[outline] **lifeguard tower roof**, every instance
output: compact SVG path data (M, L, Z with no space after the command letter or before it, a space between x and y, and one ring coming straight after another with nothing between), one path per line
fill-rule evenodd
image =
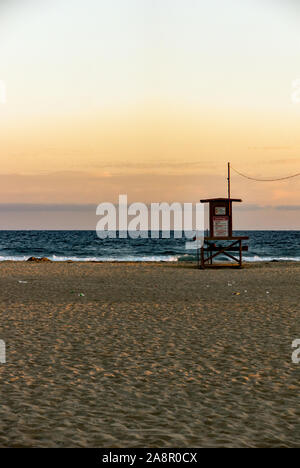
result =
M241 199L225 198L213 198L209 199L204 199L200 200L201 203L218 202L229 202L227 201L234 202L242 202L242 200Z

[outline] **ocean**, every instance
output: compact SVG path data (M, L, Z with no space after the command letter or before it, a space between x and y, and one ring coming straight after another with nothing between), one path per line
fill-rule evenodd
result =
M95 231L0 231L0 261L10 260L23 261L32 256L39 257L47 257L53 261L137 261L181 261L192 260L196 258L195 251L188 251L185 247L186 238L177 239L173 236L169 239L151 239L150 234L148 239L108 239L102 240L98 238ZM244 260L249 262L258 261L300 261L300 231L235 231L234 235L249 235L249 251L244 253Z

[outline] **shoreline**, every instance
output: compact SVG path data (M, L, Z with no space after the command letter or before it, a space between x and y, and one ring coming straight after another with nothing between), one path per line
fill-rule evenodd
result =
M149 260L150 261L118 260L52 260L46 257L45 261L39 259L35 261L23 260L0 260L0 264L47 264L93 264L114 265L112 264L125 265L129 264L132 265L153 265L151 266L160 265L177 265L178 267L186 265L193 266L197 267L197 262L189 260L179 261L165 261L161 260L157 261ZM242 269L251 267L255 267L273 265L300 265L300 261L292 260L278 260L274 259L269 261L261 260L263 261L248 261L244 260ZM222 268L226 270L227 266L221 263L219 267L216 263L216 268ZM231 263L232 267L235 267L235 263ZM214 269L212 268L205 268L208 269ZM230 268L229 262L228 267Z

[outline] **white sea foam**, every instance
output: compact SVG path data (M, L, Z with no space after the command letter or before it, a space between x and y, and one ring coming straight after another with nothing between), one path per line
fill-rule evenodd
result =
M113 257L80 257L72 256L68 257L62 256L48 256L49 259L56 262L72 261L77 262L174 262L178 261L178 257L174 256L130 256L117 258ZM31 256L0 256L0 261L27 261Z
M130 256L115 258L117 257L102 257L92 256L88 257L66 256L59 256L54 255L46 257L51 260L57 262L73 261L74 262L172 262L185 261L197 261L190 256L179 255L177 256ZM300 261L300 257L280 257L262 256L254 255L256 256L243 257L243 262L260 262L283 261L291 261L296 262ZM0 262L7 261L27 261L31 256L0 256Z
M300 257L262 257L264 256L261 257L256 255L252 257L243 257L243 261L246 262L261 262L280 261L300 261Z
M0 261L24 261L28 260L29 256L0 256Z
M168 262L174 262L179 260L176 256L129 256L116 258L116 257L70 257L54 256L56 255L48 257L50 260L57 261L72 261L77 262L75 261L96 262L163 262L161 261Z

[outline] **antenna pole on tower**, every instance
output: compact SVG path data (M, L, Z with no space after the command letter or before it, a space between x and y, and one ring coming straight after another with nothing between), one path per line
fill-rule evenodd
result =
M229 215L231 215L231 205L230 201L231 195L231 182L230 177L231 175L230 170L231 170L230 166L230 162L228 162L228 175L227 179L228 183L228 193L229 209Z
M230 171L230 162L228 162L228 179L227 177L228 185L228 198L230 201L231 195L231 187L230 183L231 185L230 174L231 176Z

